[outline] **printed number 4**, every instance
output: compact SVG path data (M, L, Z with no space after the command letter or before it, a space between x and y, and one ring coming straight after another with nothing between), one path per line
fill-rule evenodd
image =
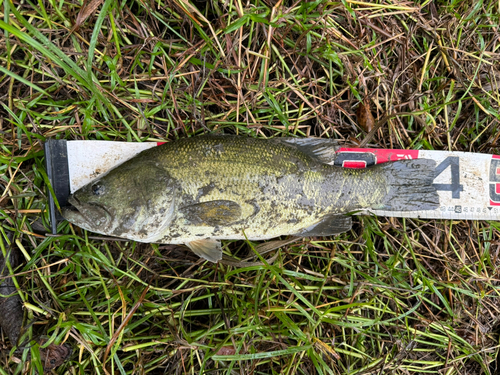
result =
M454 156L450 156L444 160L436 167L435 172L435 178L437 177L445 170L449 167L451 168L451 184L433 184L437 190L446 191L451 191L453 199L460 199L460 192L463 191L463 186L460 182L460 176L459 157Z

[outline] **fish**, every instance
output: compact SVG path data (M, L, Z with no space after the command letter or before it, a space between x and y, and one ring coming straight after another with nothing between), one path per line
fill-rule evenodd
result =
M61 210L63 217L70 222L91 232L147 243L184 244L200 257L215 263L222 258L221 240L265 240L284 235L303 237L320 236L333 236L350 230L352 226L351 213L365 209L380 209L394 211L434 210L439 207L439 197L433 184L435 161L428 159L403 160L380 164L363 169L349 169L329 164L335 151L331 140L303 138L281 138L265 139L228 135L205 135L171 141L140 153L92 181L72 194L68 199L69 205Z

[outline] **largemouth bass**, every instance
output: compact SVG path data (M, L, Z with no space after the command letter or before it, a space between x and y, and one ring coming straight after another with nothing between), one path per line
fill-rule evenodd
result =
M324 147L312 147L310 143L290 138L266 140L226 135L210 135L177 140L142 152L75 192L68 200L72 207L63 209L63 216L69 221L89 231L144 242L156 243L185 244L198 255L214 263L222 258L220 239L237 239L264 240L283 235L306 236L329 236L347 231L352 227L350 212L362 209L407 210L433 210L439 206L439 198L433 185L435 161L426 159L406 160L382 164L364 169L350 169L329 165L324 162Z

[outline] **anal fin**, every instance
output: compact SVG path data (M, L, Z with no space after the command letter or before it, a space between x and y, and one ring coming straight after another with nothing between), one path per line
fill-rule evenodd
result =
M339 234L347 231L352 228L352 220L350 216L340 215L326 215L322 220L315 224L309 227L302 230L294 235L302 237L321 236L330 236Z

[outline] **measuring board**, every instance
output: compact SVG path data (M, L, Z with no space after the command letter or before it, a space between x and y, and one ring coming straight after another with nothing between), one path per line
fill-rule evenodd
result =
M421 211L395 211L371 210L359 213L372 213L380 216L437 219L469 219L500 220L500 156L474 153L438 151L356 148L333 146L334 150L330 164L351 168L363 168L376 164L398 160L424 158L436 160L434 185L440 197L440 206L437 210ZM66 205L69 195L107 171L129 159L143 150L160 145L164 142L147 142L141 143L102 141L78 141L50 140L45 143L46 165L48 177L60 206ZM55 235L57 221L62 219L58 214L53 196L49 193L49 206L52 230Z

